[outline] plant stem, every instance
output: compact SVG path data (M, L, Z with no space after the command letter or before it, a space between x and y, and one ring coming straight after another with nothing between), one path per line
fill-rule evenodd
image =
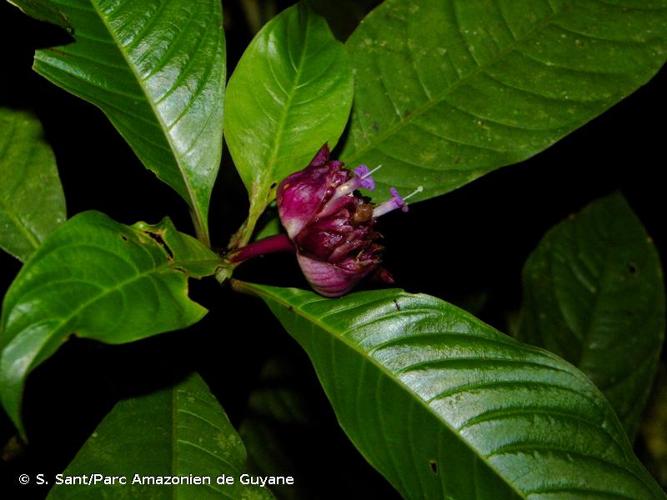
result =
M228 246L228 250L233 251L248 244L254 232L257 223L264 211L275 196L275 192L265 189L255 188L252 193L248 216L246 220L232 237ZM263 196L255 194L258 192L264 192Z
M261 8L259 4L258 0L241 0L241 6L243 10L249 27L253 35L257 33L260 30L263 23L262 20L262 15Z
M272 253L281 252L294 252L294 247L290 239L285 234L277 234L249 244L230 252L225 256L224 263L216 272L216 279L221 284L231 277L236 266L247 260L260 256Z
M294 247L290 239L285 234L278 234L249 244L229 254L226 259L231 263L237 264L255 257L271 253L289 251L294 251Z
M244 282L237 279L231 279L230 282L232 289L237 292L243 294L253 296L259 296L248 288Z
M204 226L197 213L194 209L190 211L195 231L196 238L207 247L210 248L210 240L208 232Z

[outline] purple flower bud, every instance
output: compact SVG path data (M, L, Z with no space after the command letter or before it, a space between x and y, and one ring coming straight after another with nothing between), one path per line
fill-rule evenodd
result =
M381 236L374 228L377 217L397 208L407 210L407 204L392 187L392 199L375 207L355 191L361 188L371 190L376 187L367 165L360 165L353 172L344 167L342 162L329 159L329 149L325 144L305 169L291 175L281 182L277 191L277 205L280 219L295 247L299 264L311 286L319 293L328 297L340 296L347 292L372 271L378 271L383 247L378 242ZM379 276L390 276L379 272Z

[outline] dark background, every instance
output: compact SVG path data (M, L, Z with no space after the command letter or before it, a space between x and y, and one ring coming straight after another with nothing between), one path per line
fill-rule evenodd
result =
M663 178L667 71L663 71L650 83L600 117L529 161L496 171L448 195L412 206L408 215L397 213L382 219L380 228L386 239L386 265L394 273L399 286L413 292L426 292L462 306L506 332L508 320L521 304L520 271L528 255L550 227L598 197L620 189L640 217L665 260L667 200ZM267 358L287 358L296 371L295 384L305 392L317 418L310 427L281 429L297 451L297 481L316 492L318 498L390 498L396 493L358 455L338 427L306 357L258 300L234 294L211 279L192 283L193 296L212 312L196 327L123 346L108 346L85 340L72 340L33 373L27 384L24 413L30 444L14 453L3 452L0 491L19 492L15 482L19 472L54 474L63 470L116 400L161 388L196 368L204 377L237 426L246 414L248 397ZM90 208L102 211L124 224L144 220L153 224L168 214L183 231L192 230L184 201L145 169L98 109L60 90L31 71L33 50L68 41L59 29L33 20L0 0L0 106L32 111L43 122L46 138L55 150L70 216ZM213 243L221 248L243 220L247 209L245 191L226 152L210 210ZM291 256L270 256L240 268L240 278L287 286L306 286ZM251 35L238 4L225 2L229 74ZM340 37L349 33L362 12L358 2L322 2L321 8ZM3 253L0 257L0 289L5 290L20 268L19 262ZM0 418L0 449L15 433L4 414ZM47 490L20 489L21 493L39 499Z

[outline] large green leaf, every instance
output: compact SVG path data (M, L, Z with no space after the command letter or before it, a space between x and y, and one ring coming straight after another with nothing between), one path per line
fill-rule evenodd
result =
M436 298L390 290L355 293L336 300L325 299L309 291L236 283L237 289L261 296L284 326L308 353L345 432L363 454L406 498L590 498L595 497L664 498L664 494L635 457L620 422L606 399L585 375L557 356L507 337L467 313Z
M20 271L4 299L0 329L0 401L20 431L20 404L25 379L31 370L54 353L71 333L113 344L129 342L159 333L186 327L200 320L206 313L205 309L188 298L188 276L198 277L213 274L219 262L218 257L195 239L176 231L168 218L155 227L141 222L132 226L122 225L97 212L85 212L72 218L51 234Z
M94 474L123 477L127 485L63 485L54 487L47 498L54 499L84 498L97 500L101 498L124 499L197 499L213 498L248 499L273 498L268 489L243 485L238 481L246 466L246 452L242 442L224 411L199 375L195 374L177 385L146 395L119 402L100 424L63 473L66 476L90 476ZM167 476L209 478L211 484L166 486L132 483L136 476L161 478ZM215 479L223 475L233 478L235 482L231 485L218 485Z
M334 39L325 20L301 4L288 9L270 21L258 34L247 48L231 78L227 89L228 103L225 121L225 137L236 166L251 198L251 217L255 220L274 196L275 184L291 173L304 167L326 141L333 148L344 129L352 103L353 81L351 69L343 46Z
M76 42L65 46L36 51L34 69L40 74L64 89L100 107L146 166L181 195L190 205L198 232L205 241L208 237L207 218L211 191L217 174L221 155L225 65L225 48L220 0L51 0L47 5L57 8L72 26Z
M422 200L459 187L496 168L524 160L542 150L613 105L650 79L664 63L667 52L667 0L422 0L387 0L364 20L347 43L355 74L355 100L349 136L342 158L349 163L384 164L383 170L376 175L379 184L410 188L423 184Z
M66 219L65 201L56 166L55 158L49 146L43 141L41 125L36 119L25 113L0 109L0 247L24 262L38 247L47 235Z
M524 300L518 337L522 340L545 348L567 359L589 376L608 398L631 437L635 434L655 373L665 330L665 297L659 255L640 222L619 193L596 201L577 215L562 222L548 233L528 260L524 269Z

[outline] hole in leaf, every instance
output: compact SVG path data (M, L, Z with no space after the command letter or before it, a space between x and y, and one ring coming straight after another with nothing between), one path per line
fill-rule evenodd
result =
M124 234L121 234L120 236L123 241L128 241L128 237Z
M430 462L429 460L429 465L432 472L432 473L437 474L438 472L438 465L436 461L435 460L431 460Z
M163 247L168 256L168 260L173 260L174 256L172 251L166 243L163 238L161 234L157 232L145 231L144 232L161 246Z
M395 298L393 301L396 309L397 311L401 311L401 308L397 300Z
M270 187L270 189L275 189L277 186L277 182L273 182Z
M634 275L635 275L638 273L638 269L637 265L633 262L629 262L627 267L629 274Z

